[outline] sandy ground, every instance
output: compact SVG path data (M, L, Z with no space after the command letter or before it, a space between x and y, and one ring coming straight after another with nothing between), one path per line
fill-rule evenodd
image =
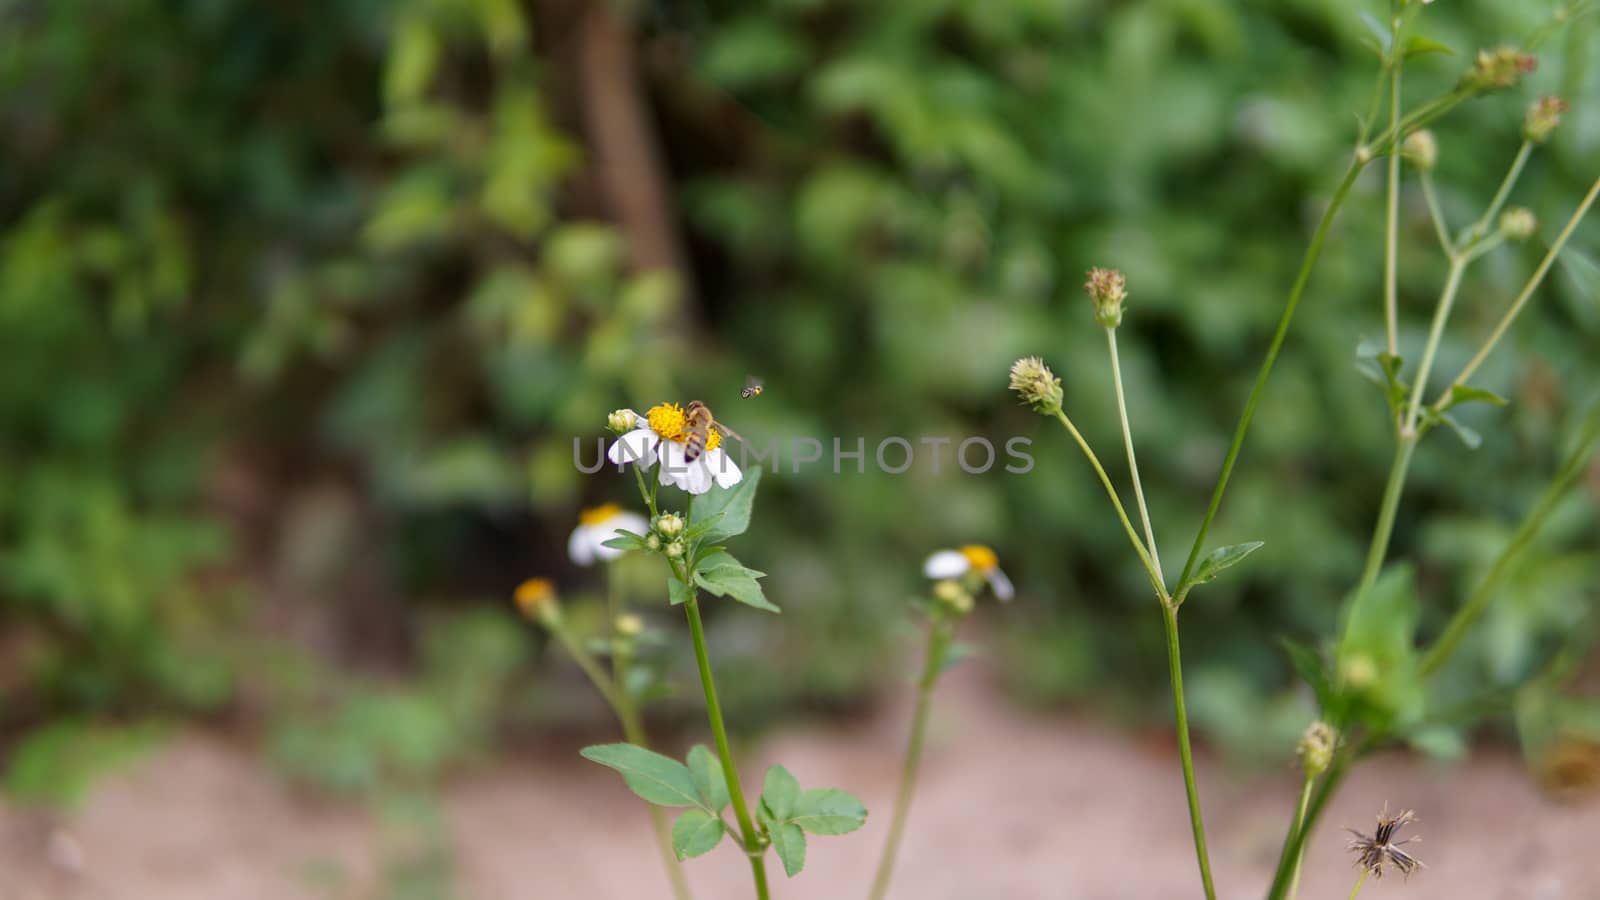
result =
M891 896L903 900L1003 900L1198 897L1178 762L1170 748L1136 740L1097 723L1028 717L1006 706L969 671L953 674L943 689L923 783ZM239 745L213 735L191 734L105 781L80 812L60 820L0 807L0 900L281 900L285 898L373 898L381 840L361 810L312 799L290 789ZM1338 825L1366 826L1384 803L1418 810L1426 872L1369 883L1362 897L1600 899L1600 805L1560 805L1541 796L1511 757L1488 752L1463 765L1441 766L1398 755L1377 759L1351 777L1312 843L1301 898L1345 898L1355 875ZM553 747L549 752L500 761L454 779L445 792L459 896L476 900L545 900L668 897L644 813L614 775ZM904 720L888 718L848 728L799 730L775 735L752 750L744 774L755 784L766 761L781 759L807 785L844 785L880 813L855 835L812 839L806 871L792 881L776 870L775 898L862 898L887 826ZM1262 896L1298 784L1293 771L1233 775L1203 761L1201 778L1219 894L1226 899ZM688 866L698 900L749 898L747 865L730 844ZM343 871L343 888L319 887L314 871Z

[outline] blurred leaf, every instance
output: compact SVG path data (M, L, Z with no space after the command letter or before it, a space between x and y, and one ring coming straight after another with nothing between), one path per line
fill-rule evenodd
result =
M681 763L663 755L626 743L616 743L583 748L580 753L585 758L618 771L632 791L647 802L666 807L699 806L701 802L689 769Z
M1446 55L1455 55L1455 51L1447 45L1421 35L1414 35L1407 41L1403 56L1408 59L1433 53L1438 53Z

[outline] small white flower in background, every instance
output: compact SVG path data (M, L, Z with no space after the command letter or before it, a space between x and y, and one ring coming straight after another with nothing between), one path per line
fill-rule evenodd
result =
M659 480L661 484L679 487L691 494L704 494L714 486L730 488L742 481L742 471L721 448L722 435L711 428L703 450L692 463L686 459L686 442L690 432L684 410L676 404L658 404L642 416L624 409L612 414L613 421L625 421L624 413L631 413L635 427L620 436L608 449L608 459L615 464L636 463L647 469L659 462L661 466Z
M568 548L571 561L580 566L590 566L597 561L608 562L620 556L624 551L613 547L604 546L604 542L617 537L620 529L643 536L649 529L649 522L644 516L625 510L615 504L606 504L598 507L583 510L579 517L579 524L570 535Z
M938 580L958 579L971 573L981 576L989 585L998 599L1005 601L1011 600L1015 594L1013 585L998 565L998 557L992 549L982 545L967 545L953 550L940 550L929 556L924 565L925 577Z

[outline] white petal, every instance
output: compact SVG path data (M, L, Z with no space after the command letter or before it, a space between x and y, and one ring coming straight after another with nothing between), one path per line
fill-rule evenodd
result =
M1002 570L997 567L984 574L997 598L1004 602L1010 601L1015 595L1014 586Z
M569 557L574 564L581 566L590 566L594 561L595 555L593 542L589 526L579 525L571 534L568 545Z
M712 471L707 464L705 456L703 455L689 466L682 488L689 493L697 495L707 493L715 483Z
M961 553L951 550L941 550L929 556L924 565L924 573L926 577L934 579L946 579L959 577L967 572L970 567L970 561Z
M691 466L684 457L685 449L684 445L671 441L661 441L660 446L660 464L659 481L661 485L674 486L688 491L687 480Z
M648 469L656 460L656 446L659 441L658 437L650 428L639 428L622 435L611 445L607 456L613 464L637 463Z
M623 511L608 519L603 524L607 529L624 530L641 536L646 534L649 530L649 520L640 514L630 511ZM606 539L617 536L614 534L607 534Z
M742 473L738 466L732 460L730 455L726 453L720 448L707 450L702 458L712 475L716 485L723 488L730 488L742 481Z

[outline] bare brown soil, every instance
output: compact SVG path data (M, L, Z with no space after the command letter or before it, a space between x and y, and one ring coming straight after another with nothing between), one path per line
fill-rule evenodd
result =
M1178 763L1170 750L1136 741L1097 723L1028 717L1009 708L973 675L962 673L943 688L924 778L892 896L901 900L1012 900L1198 897ZM0 807L0 900L283 900L287 898L374 898L384 839L360 809L316 800L290 788L239 744L197 732L104 781L81 811L60 820ZM1366 827L1383 804L1417 809L1426 870L1406 882L1395 876L1368 884L1361 896L1556 900L1600 897L1600 805L1559 804L1539 794L1514 757L1488 751L1461 765L1442 766L1399 754L1380 758L1353 774L1313 841L1300 897L1345 898L1355 875L1339 825ZM555 748L534 758L504 759L457 778L444 790L459 896L476 900L596 900L668 897L643 811L614 775ZM774 735L750 754L745 781L758 782L762 763L781 758L806 785L837 784L857 792L877 814L858 835L813 839L806 872L791 882L776 871L777 898L861 898L886 829L904 721L887 719L847 729L803 729ZM1203 761L1202 782L1220 897L1261 897L1299 784L1292 770L1233 775ZM729 845L688 866L699 900L744 900L750 896L746 863ZM339 872L338 887L328 887L327 872Z

